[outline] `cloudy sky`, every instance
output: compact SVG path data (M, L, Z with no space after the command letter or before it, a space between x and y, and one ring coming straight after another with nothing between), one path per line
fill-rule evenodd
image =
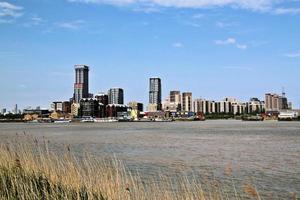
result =
M300 0L294 0L18 0L4 1L0 0L0 107L12 108L16 102L22 107L29 106L37 106L48 107L51 102L57 100L66 100L72 96L74 79L73 66L77 64L88 64L91 68L90 89L92 93L104 91L111 87L123 87L125 91L125 101L137 100L147 103L148 95L148 77L153 76L160 76L163 82L163 97L167 96L169 90L192 91L194 98L200 97L208 99L220 100L227 96L233 96L243 101L255 96L263 99L266 92L280 93L283 86L294 106L299 107L300 101Z

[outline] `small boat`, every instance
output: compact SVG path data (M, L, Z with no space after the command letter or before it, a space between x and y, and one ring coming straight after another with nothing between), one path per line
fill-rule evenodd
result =
M86 123L93 123L94 121L94 119L92 118L84 118L79 122Z
M27 123L40 123L40 121L38 120L30 120L32 121L27 121Z
M104 119L100 118L97 119L98 118L96 118L94 119L93 119L95 123L109 123L118 122L118 120L114 119L102 118Z
M173 122L173 119L167 119L157 118L153 120L156 122Z
M58 119L60 120L55 120L54 123L70 123L71 121L72 120L62 119Z

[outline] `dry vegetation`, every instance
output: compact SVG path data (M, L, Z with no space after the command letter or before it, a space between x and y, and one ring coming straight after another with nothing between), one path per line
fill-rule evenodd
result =
M85 155L79 159L72 154L71 150L67 147L64 154L57 154L47 148L47 142L40 143L36 140L29 142L13 142L13 144L0 144L0 199L13 199L28 200L35 199L39 200L56 199L73 199L124 200L130 199L135 200L209 200L235 199L239 199L242 197L236 193L231 196L218 184L203 185L193 179L181 176L175 181L163 176L158 176L160 181L150 181L146 182L138 175L132 175L117 159L103 160L95 159L89 155ZM246 194L253 199L260 199L259 195L256 189L248 184L244 189ZM231 173L231 169L227 169L228 173Z

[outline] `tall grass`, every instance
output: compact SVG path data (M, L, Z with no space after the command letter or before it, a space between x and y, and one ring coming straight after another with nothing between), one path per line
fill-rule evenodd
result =
M160 181L145 181L138 174L132 175L124 166L121 162L116 159L97 159L87 154L79 158L74 156L69 147L66 147L66 151L60 154L50 150L46 141L41 143L36 140L29 142L15 142L12 144L0 144L0 199L16 199L25 200L80 199L85 200L89 199L106 200L215 200L236 199L240 199L240 195L236 193L231 197L219 184L205 185L199 183L196 178L189 178L179 175L176 181L161 175L157 177ZM260 199L259 195L256 189L248 185L245 191L249 193L251 198L256 199ZM231 173L229 168L227 173Z

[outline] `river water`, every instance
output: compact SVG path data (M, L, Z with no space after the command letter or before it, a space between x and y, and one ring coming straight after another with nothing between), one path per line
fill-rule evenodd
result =
M178 173L191 174L208 174L215 179L228 180L235 183L238 187L248 182L254 184L264 199L290 199L293 193L299 197L300 193L300 123L296 122L248 122L220 120L220 121L162 123L118 123L68 124L0 124L0 141L4 142L16 137L16 133L31 135L35 137L44 137L52 143L52 148L61 148L69 144L72 150L79 154L85 151L97 156L114 156L121 160L132 170L137 170L145 176L154 176L161 172L171 176ZM227 174L230 167L230 175Z

